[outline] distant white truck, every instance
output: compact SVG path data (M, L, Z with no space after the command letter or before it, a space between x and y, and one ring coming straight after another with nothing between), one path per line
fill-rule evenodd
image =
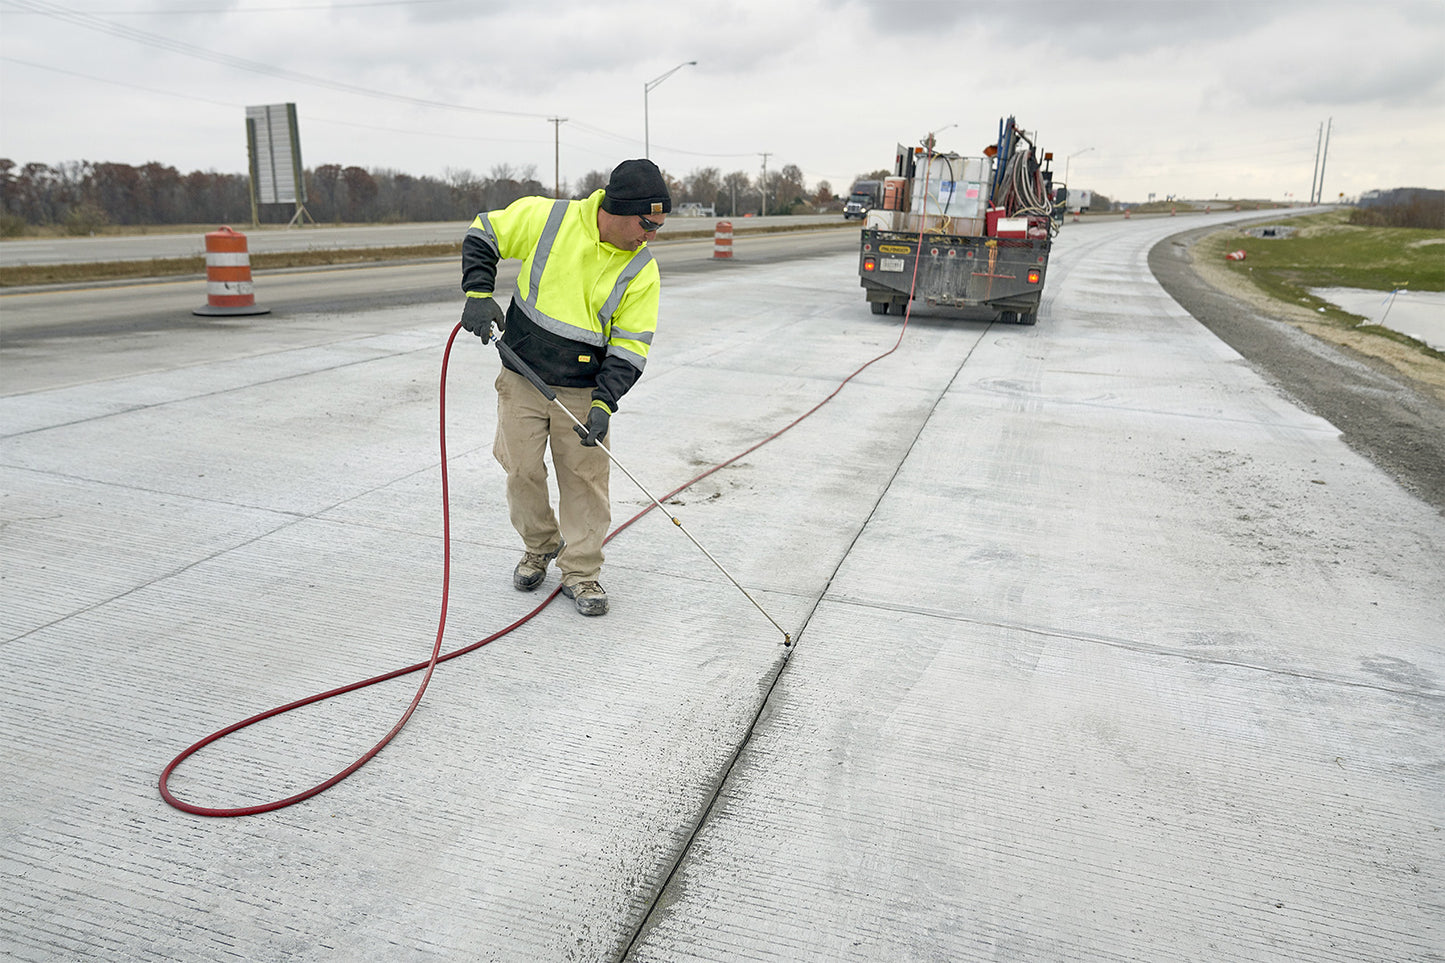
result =
M673 216L690 217L716 217L715 207L695 202L686 202L678 205L673 211Z

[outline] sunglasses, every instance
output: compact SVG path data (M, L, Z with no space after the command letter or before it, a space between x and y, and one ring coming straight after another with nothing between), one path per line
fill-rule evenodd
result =
M649 233L656 232L664 225L662 223L654 222L646 218L639 215L638 218L640 224L644 231Z

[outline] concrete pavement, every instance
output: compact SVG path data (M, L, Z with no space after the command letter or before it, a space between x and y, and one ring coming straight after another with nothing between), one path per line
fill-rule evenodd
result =
M217 335L211 355L167 365L164 343L77 339L69 386L1 397L5 640L0 945L15 959L584 960L1389 960L1441 958L1445 522L1276 392L1157 288L1144 263L1152 242L1201 218L1065 226L1037 328L999 326L918 310L901 344L799 427L678 496L670 508L799 641L790 660L759 613L663 518L644 518L609 546L610 616L584 621L560 599L514 633L439 670L422 706L396 742L346 783L298 807L235 821L191 817L161 802L155 776L188 743L253 712L424 658L436 628L441 565L436 376L456 299L366 318L307 316L336 337L300 346ZM900 320L869 315L849 256L771 265L729 264L668 283L655 359L613 423L616 453L659 494L783 427L896 340ZM494 632L538 601L509 588L516 547L491 454L493 351L462 338L448 383L453 559L448 651ZM284 797L341 769L390 727L418 681L414 675L285 716L209 747L178 770L172 790L206 806ZM154 350L152 370L108 377L107 357ZM647 504L614 472L615 520Z

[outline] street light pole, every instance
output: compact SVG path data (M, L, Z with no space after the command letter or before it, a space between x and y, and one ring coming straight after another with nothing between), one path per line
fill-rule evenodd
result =
M1089 147L1067 156L1066 161L1065 176L1062 183L1066 186L1069 184L1068 175L1070 164L1073 156L1078 156L1082 154L1095 149L1094 147Z
M957 122L956 122L945 125L930 132L929 139L932 140L936 143L937 135L948 129L958 126Z
M650 159L649 97L650 91L684 66L696 65L698 61L688 61L678 65L651 81L644 83L644 139L645 145L644 156Z

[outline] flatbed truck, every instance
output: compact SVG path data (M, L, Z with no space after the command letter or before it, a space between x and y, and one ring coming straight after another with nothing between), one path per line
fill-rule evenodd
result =
M1048 165L1052 154L1037 155L1032 136L1018 128L1013 116L1000 122L999 141L978 158L936 152L932 134L917 148L898 147L893 176L885 181L883 207L871 213L860 236L859 279L873 314L904 314L912 298L929 305L990 310L999 321L1026 324L1036 323L1056 223L1052 209L1064 199L1055 194Z

